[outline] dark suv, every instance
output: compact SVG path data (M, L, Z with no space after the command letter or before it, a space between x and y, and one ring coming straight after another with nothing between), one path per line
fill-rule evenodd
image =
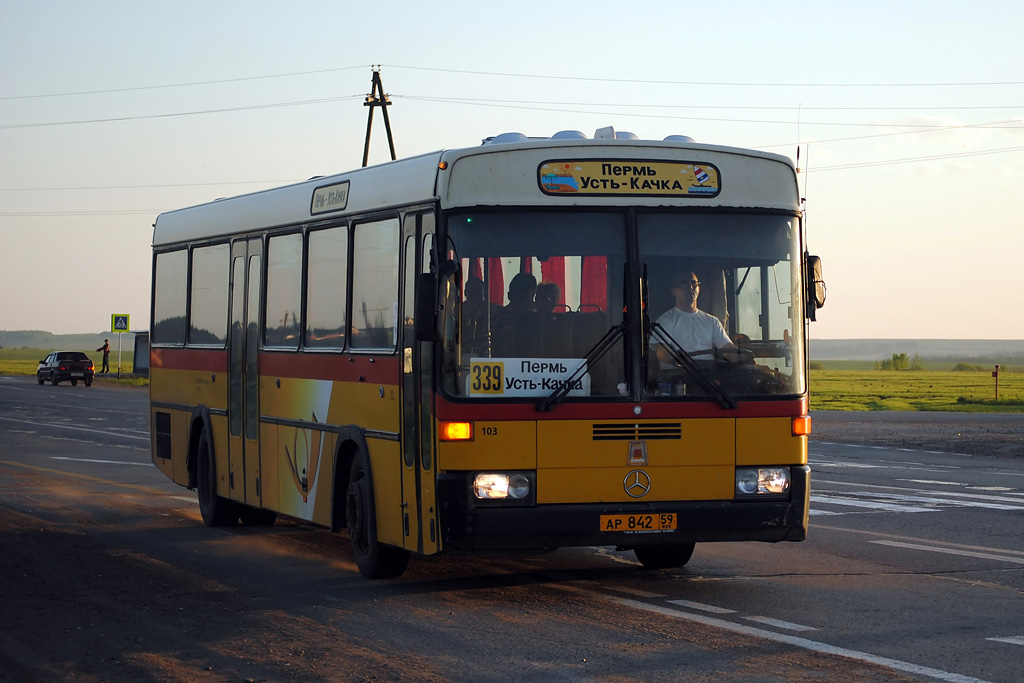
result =
M64 351L58 351L50 354L40 362L37 371L37 378L40 385L49 380L55 387L62 381L69 381L75 387L80 379L87 387L92 385L94 374L94 363L84 352Z

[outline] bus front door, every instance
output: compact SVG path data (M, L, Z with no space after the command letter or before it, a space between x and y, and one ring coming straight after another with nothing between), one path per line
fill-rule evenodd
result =
M259 438L259 370L258 359L260 332L259 326L262 283L262 245L258 238L233 243L232 252L231 287L231 323L229 331L229 471L231 498L255 506L261 506L262 501Z
M434 229L434 218L431 213L406 216L404 233L405 255L404 260L404 317L402 348L403 353L402 408L402 484L404 547L409 550L426 555L437 553L441 548L436 502L435 483L436 462L434 458L432 356L431 342L418 342L414 337L415 291L418 273L429 272L430 252Z

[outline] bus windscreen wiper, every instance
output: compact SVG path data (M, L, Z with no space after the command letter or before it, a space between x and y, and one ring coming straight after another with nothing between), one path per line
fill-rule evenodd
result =
M577 381L587 373L592 365L597 363L614 345L624 333L627 323L626 319L609 329L584 355L584 362L548 396L536 404L536 410L540 412L550 411L553 407L568 395Z
M651 338L663 345L679 366L688 372L698 383L704 389L716 398L723 408L734 409L738 406L735 399L710 378L708 374L700 367L689 353L684 350L658 322L652 322L651 327ZM656 353L653 361L657 362Z

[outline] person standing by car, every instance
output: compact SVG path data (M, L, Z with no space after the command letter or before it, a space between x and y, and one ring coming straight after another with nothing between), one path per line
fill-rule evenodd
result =
M105 338L103 345L95 351L103 353L102 362L101 373L109 373L109 357L110 349L109 340Z

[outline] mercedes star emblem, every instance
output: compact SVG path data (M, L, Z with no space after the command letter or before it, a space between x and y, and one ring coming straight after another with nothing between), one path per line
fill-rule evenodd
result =
M643 470L633 470L627 474L623 482L626 493L633 498L638 498L642 497L648 493L651 487L651 480L649 475Z

